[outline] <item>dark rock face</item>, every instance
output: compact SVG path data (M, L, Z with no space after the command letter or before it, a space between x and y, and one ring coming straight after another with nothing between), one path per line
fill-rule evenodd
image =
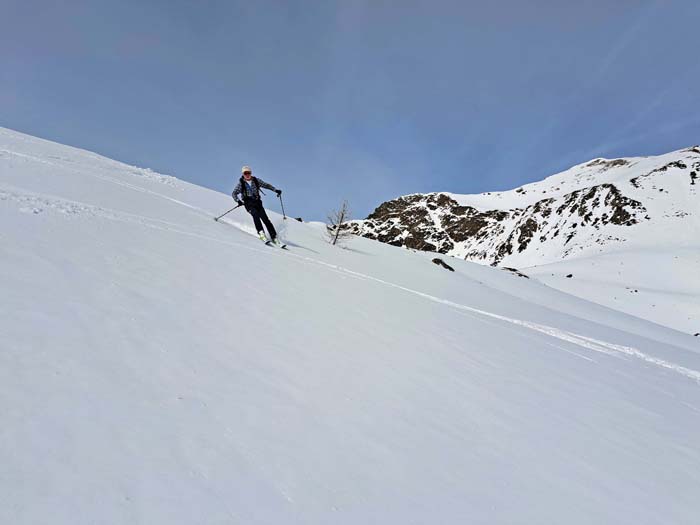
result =
M518 276L524 278L529 279L530 277L522 272L515 268L507 267L502 267L502 269L510 272L513 273Z
M479 210L473 207L461 205L448 195L440 193L408 195L382 204L363 221L354 221L348 225L354 233L392 245L452 255L457 248L465 259L496 265L509 255L526 251L536 238L539 245L563 235L566 245L584 231L595 231L608 224L619 226L631 226L643 219L646 211L641 202L625 197L614 184L602 184L577 190L556 198L546 198L526 207L503 210ZM606 163L617 166L627 163L622 158Z
M638 223L632 212L635 210L646 211L639 201L633 200L623 196L612 184L611 189L606 196L605 205L611 208L613 212L610 218L610 224L630 226Z
M538 228L538 224L536 220L529 216L524 222L518 229L519 233L518 238L518 251L520 252L524 251L537 230Z
M432 261L433 263L446 269L452 272L455 272L454 268L449 265L443 260L439 258L433 258Z
M599 167L604 171L613 168L629 165L629 161L625 159L615 159L611 160L603 159L596 159L586 164L586 167Z
M352 223L355 233L390 244L427 251L434 251L440 253L449 253L454 247L456 242L463 242L473 238L482 239L497 231L502 231L498 223L510 217L510 213L496 210L481 212L474 208L466 206L460 206L455 200L444 194L428 194L426 195L410 195L386 202L379 206L365 221Z

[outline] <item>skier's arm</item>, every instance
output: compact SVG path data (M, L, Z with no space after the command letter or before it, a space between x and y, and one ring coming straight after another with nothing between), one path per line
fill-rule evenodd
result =
M238 182L233 191L232 194L234 201L239 201L240 199L240 195L242 192L242 187L240 182Z
M258 182L260 186L261 187L276 192L278 191L278 189L272 185L258 178Z

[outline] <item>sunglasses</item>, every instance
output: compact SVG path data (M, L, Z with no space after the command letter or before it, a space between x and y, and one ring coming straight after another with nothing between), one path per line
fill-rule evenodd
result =
M251 175L251 172L250 171L245 171L247 172L243 172L244 177L245 176L247 176Z

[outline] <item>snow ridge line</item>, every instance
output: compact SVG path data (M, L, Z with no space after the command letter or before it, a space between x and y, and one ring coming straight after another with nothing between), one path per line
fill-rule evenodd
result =
M132 176L166 185L172 187L177 187L177 183L181 181L175 177L158 173L148 168L143 168L127 164L104 157L96 153L79 150L80 153L91 160L106 164L102 169L113 171L125 172ZM52 166L58 169L75 173L85 176L90 176L118 183L115 179L111 179L93 172L94 171L70 165L75 162L72 158L48 155L46 157L38 156L7 149L0 149L0 158L4 156L11 156Z
M635 348L602 341L537 323L511 318L444 299L337 265L332 264L309 257L291 253L286 254L301 261L309 262L363 280L372 281L401 290L449 307L520 326L587 349L613 356L628 355L657 366L668 369L700 383L700 371L695 370L648 355ZM46 197L33 193L23 192L19 193L0 190L0 201L10 199L20 203L35 204L42 204L63 213L72 214L82 214L86 212L110 220L139 224L150 228L177 233L232 246L240 247L266 254L280 256L280 252L273 252L217 238L182 230L183 226L163 220L150 218L130 213L104 209L93 205L51 197ZM188 208L207 213L203 210L186 204ZM169 200L178 201L162 196Z

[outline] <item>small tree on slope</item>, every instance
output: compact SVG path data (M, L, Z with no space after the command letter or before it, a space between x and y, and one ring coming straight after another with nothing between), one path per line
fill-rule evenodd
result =
M353 235L346 224L349 219L350 213L348 207L347 201L343 201L340 209L332 211L328 216L328 223L326 226L329 242L333 245L342 244L342 241Z

